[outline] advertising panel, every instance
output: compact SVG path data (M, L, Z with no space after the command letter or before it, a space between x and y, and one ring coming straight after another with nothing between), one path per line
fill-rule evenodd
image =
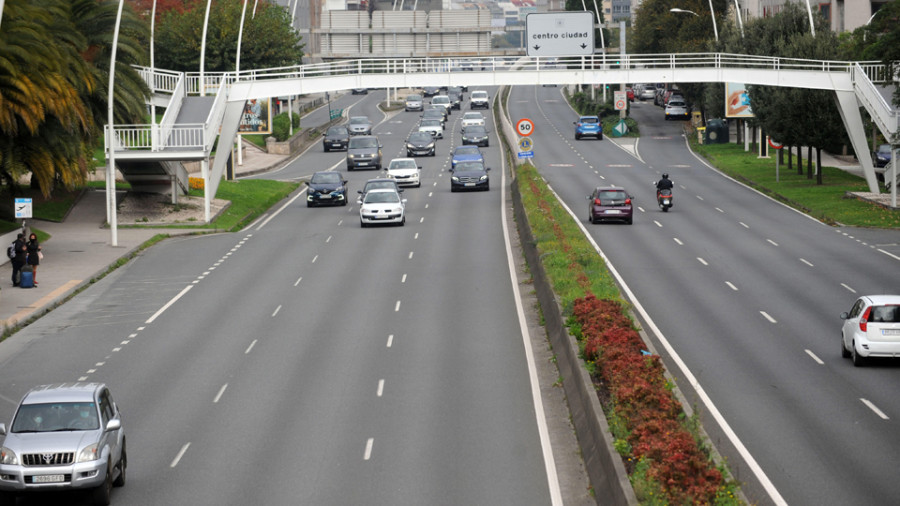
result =
M272 115L272 108L271 99L251 99L246 102L243 115L239 126L238 133L245 134L267 134L272 133L271 119Z
M726 101L725 108L727 118L751 118L755 117L750 106L750 98L744 83L725 83L725 97Z

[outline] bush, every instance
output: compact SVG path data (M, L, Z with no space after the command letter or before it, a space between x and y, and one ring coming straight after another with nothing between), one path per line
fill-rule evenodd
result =
M290 136L290 126L287 112L276 115L273 119L273 136L280 142L286 141ZM297 113L293 113L291 116L295 133L299 129L300 121L300 117Z

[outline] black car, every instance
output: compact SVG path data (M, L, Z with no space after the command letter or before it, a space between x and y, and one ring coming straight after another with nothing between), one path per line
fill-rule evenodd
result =
M382 144L376 136L355 136L350 139L348 146L346 162L348 171L357 168L373 168L379 171L382 167Z
M435 138L430 133L418 131L411 133L406 141L406 146L407 156L435 156L436 152L435 145Z
M309 181L305 181L308 187L307 192L307 207L317 206L322 204L341 205L347 205L347 181L343 179L341 174L337 172L327 171L321 171L314 173Z
M323 147L325 152L328 152L332 150L346 150L349 140L350 134L346 126L333 126L328 128L323 138Z
M439 105L434 105L428 104L425 108L422 115L419 116L425 119L432 119L436 118L441 120L443 126L448 119L448 113L447 108Z
M368 94L368 88L355 88L351 90L351 94L353 95L362 94Z
M880 168L886 167L891 161L892 157L892 153L890 144L881 144L878 148L873 154L873 162L875 167Z
M357 193L364 197L367 192L373 189L393 189L400 193L404 190L400 188L395 179L391 178L374 178L368 180L365 184L362 190L358 190Z
M427 86L423 88L423 95L426 97L430 97L438 95L441 91L440 87L431 86Z
M448 92L448 96L450 99L450 108L453 109L460 110L461 108L462 97L461 93L453 92Z
M489 179L488 172L491 168L486 168L483 162L469 161L467 162L460 162L456 164L455 168L451 169L451 192L463 190L478 190L489 191Z
M475 145L485 147L489 147L489 139L488 132L484 126L476 125L469 125L462 129L462 145Z
M448 95L451 93L457 93L459 94L461 99L464 99L464 94L466 87L460 86L450 86L447 91Z

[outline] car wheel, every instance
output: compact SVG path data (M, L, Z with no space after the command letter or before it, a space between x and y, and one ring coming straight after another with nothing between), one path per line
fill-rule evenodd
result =
M404 226L406 221L405 214L404 215L400 223L399 222L399 226Z
M451 192L457 192L457 188L456 188L452 186L451 187Z
M348 165L347 168L348 171L353 171L354 169L354 167Z
M4 506L8 505L12 506L16 504L16 498L17 498L16 494L12 492L2 491L0 494L0 506Z
M575 140L580 140L581 138L581 136L577 134L575 134Z
M343 201L342 201L340 205L342 206L346 206L348 202L347 201L346 196Z
M412 157L413 155L411 151L407 151L407 157Z
M126 480L127 454L125 440L123 440L122 452L118 467L119 474L113 483L113 487L124 487Z
M368 226L364 221L360 220L361 229L362 228L366 228Z
M309 201L307 201L307 207L310 208L308 207L312 207L314 206L313 202Z
M436 156L436 151L432 151L431 155L429 155L433 157Z
M632 219L628 219L626 222L626 224L631 225L633 224L633 217Z
M324 152L329 152L330 150L326 145L324 148Z
M846 347L843 336L842 334L841 339L841 357L844 358L849 358L851 357L851 353Z
M863 366L866 362L865 357L862 357L857 351L856 347L855 342L851 344L851 356L852 362L854 366L859 367Z
M601 134L603 133L599 134L597 138L599 139L597 140L603 140L603 135Z
M112 488L111 471L108 464L105 478L102 484L93 490L93 504L100 506L107 506L110 504L111 488Z
M663 212L668 212L669 209L670 208L665 206L662 208Z
M489 142L485 142L484 147L489 147Z

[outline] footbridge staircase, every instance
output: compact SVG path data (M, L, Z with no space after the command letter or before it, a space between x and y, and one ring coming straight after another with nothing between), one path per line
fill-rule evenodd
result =
M138 69L153 91L152 105L166 107L165 115L157 125L115 125L112 136L107 128L106 149L114 146L117 165L129 181L145 189L172 191L177 187L187 188L176 162L200 160L206 195L206 218L209 222L209 206L227 165L230 149L218 150L211 166L208 161L218 135L230 145L236 135L247 100L359 88L420 88L426 86L488 86L558 84L610 84L644 82L671 83L729 82L833 91L853 148L858 155L869 152L860 108L865 108L882 134L895 145L894 160L897 156L898 113L887 98L884 87L897 85L881 63L811 60L719 53L692 53L686 54L597 55L570 57L521 57L513 62L507 57L449 58L385 58L346 60L278 68L250 70L233 73L182 73L146 68ZM871 193L880 193L871 157L860 155L859 160Z

